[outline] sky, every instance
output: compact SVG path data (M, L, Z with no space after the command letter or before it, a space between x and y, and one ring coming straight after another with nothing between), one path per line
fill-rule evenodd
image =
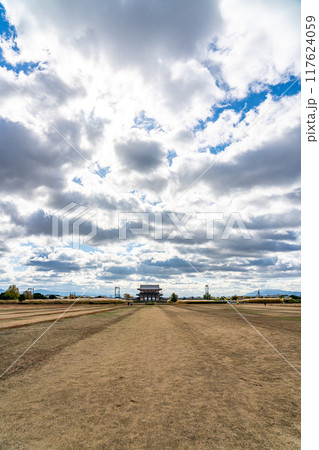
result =
M240 294L258 289L300 290L300 3L294 0L183 0L71 0L67 2L60 0L3 0L0 4L0 189L0 215L1 289L15 283L22 291L32 286L37 291L113 296L115 285L135 296L140 284L160 284L166 296L175 291L180 296L202 295L207 283L212 296Z

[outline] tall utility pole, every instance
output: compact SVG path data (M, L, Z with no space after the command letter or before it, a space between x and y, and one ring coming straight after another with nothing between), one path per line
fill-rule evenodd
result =
M208 300L210 299L209 290L209 285L205 285L205 293L203 297L203 299Z

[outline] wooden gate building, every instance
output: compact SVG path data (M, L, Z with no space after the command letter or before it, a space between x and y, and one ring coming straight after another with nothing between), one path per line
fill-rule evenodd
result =
M159 291L163 290L158 286L160 285L140 285L140 288L137 289L140 291L137 295L139 299L139 301L159 301L162 295L164 295Z

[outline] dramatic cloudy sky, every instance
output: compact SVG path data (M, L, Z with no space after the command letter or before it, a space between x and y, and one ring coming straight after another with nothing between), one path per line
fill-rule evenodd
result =
M209 284L212 295L243 293L260 288L299 290L300 251L300 92L299 1L291 0L45 0L0 0L0 129L1 289L15 282L21 290L33 286L39 291L63 292L88 290L90 294L112 294L115 286L134 295L140 282L160 283L166 294L195 295L203 293L205 284ZM72 232L79 217L81 238L96 228L96 236L78 247L72 240ZM73 208L62 238L61 210L71 204ZM213 239L211 222L203 219L219 212L221 220L215 221ZM53 216L60 225L52 235ZM127 239L119 238L119 221Z

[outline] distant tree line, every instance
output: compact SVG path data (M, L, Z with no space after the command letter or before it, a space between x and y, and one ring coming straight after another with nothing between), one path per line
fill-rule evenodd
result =
M10 285L8 289L4 292L0 294L0 299L9 300L15 300L20 299L20 295L18 287L15 285Z
M33 293L29 290L24 291L21 295L17 286L13 284L9 286L7 290L4 292L0 293L0 300L18 300L20 301L36 299L46 299L47 297L39 292ZM53 294L52 294L47 298L52 299L56 299L57 297Z

